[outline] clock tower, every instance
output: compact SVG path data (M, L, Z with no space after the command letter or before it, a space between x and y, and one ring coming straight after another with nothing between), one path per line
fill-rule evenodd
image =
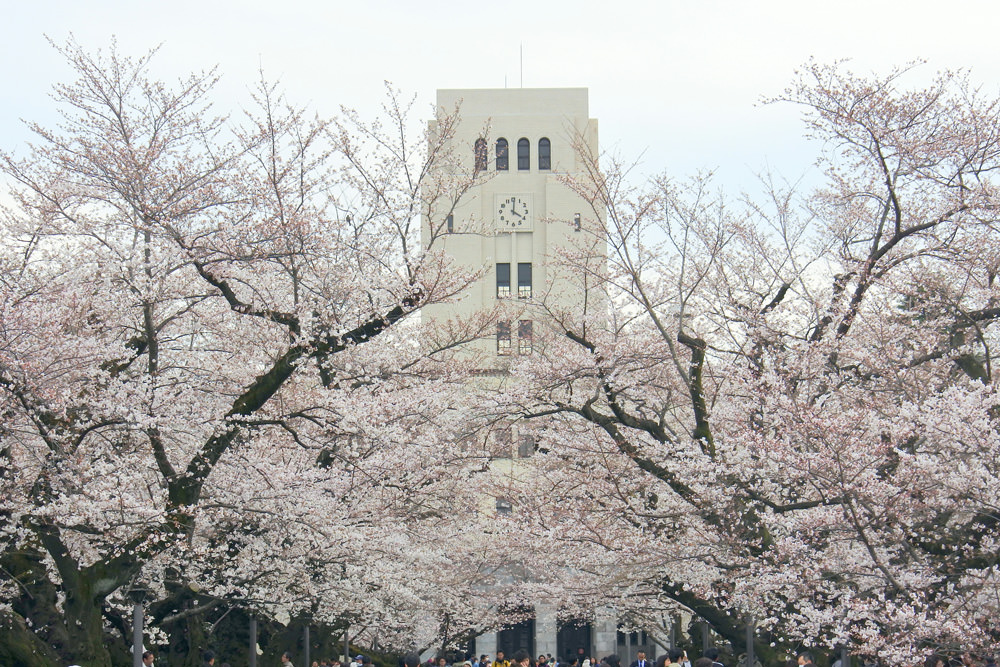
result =
M447 111L458 108L459 120L449 147L463 160L462 171L477 172L480 180L449 212L432 209L422 228L424 247L442 248L458 264L482 276L452 303L425 306L421 315L427 323L496 312L495 330L467 347L486 371L476 381L484 388L499 379L512 359L543 354L554 312L574 318L604 306L603 300L586 291L595 273L605 271L606 247L601 230L603 214L568 186L567 179L585 180L592 171L582 155L598 156L598 122L589 117L588 92L585 88L535 89L492 89L438 90L437 107ZM613 615L598 611L591 624L559 626L555 606L539 600L534 606L534 619L476 637L476 653L512 652L526 647L532 655L546 652L564 659L567 651L585 650L588 655L605 655L617 650L617 626ZM534 446L533 423L500 423L480 442L486 446L492 475L522 482L529 479ZM484 495L483 514L505 514L515 510L509 499ZM587 257L588 272L567 267L567 255ZM433 121L428 129L433 137L439 130Z
M481 279L456 303L429 306L423 314L428 319L444 319L492 310L495 305L511 305L512 318L498 321L495 340L481 340L475 346L488 359L494 356L498 367L503 365L502 357L536 354L546 325L542 313L554 309L571 309L585 302L583 289L557 260L564 250L589 243L594 246L597 219L593 208L566 185L566 176L580 176L585 170L577 151L582 145L590 155L598 155L598 121L589 117L588 92L586 88L526 89L525 88L438 90L437 105L447 111L458 107L460 116L452 148L467 161L467 168L481 172L482 183L472 188L453 211L444 236L434 239L460 264L472 270L485 270ZM431 233L425 220L425 246ZM438 130L432 122L430 132Z

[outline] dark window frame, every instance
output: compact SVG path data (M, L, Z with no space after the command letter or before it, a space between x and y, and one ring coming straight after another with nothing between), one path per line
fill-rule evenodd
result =
M503 356L510 355L512 352L511 326L509 321L499 321L497 324L497 335L496 339L497 347L497 354Z
M509 146L508 141L504 138L499 138L496 142L496 152L495 163L497 171L505 171L509 170Z
M475 170L476 173L487 170L488 160L488 149L486 140L481 137L475 141L474 148Z
M533 320L520 320L518 324L518 355L523 356L531 355L533 351Z
M526 138L518 139L517 148L518 170L521 171L530 170L530 141Z
M518 440L518 458L527 458L532 456L537 450L537 439L534 434L529 432L530 433L520 433Z
M542 137L538 143L538 170L551 170L552 166L551 157L551 141L546 137Z
M495 430L494 435L495 448L494 449L494 458L507 459L512 459L512 451L513 435L511 426L501 426Z
M532 298L532 264L529 262L519 262L517 265L517 287L518 285L517 295L518 299L528 299Z
M496 279L496 298L503 299L511 297L511 266L509 262L506 263L497 263L495 267Z

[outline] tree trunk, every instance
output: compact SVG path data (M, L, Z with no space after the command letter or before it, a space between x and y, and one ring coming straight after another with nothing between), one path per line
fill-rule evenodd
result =
M24 618L14 612L0 612L0 664L10 667L53 667L60 664L59 655L26 626Z
M10 632L0 632L0 664L8 665L2 658L6 654L21 655L26 647L44 657L42 662L25 664L59 665L78 664L93 667L111 667L112 661L106 646L102 613L103 598L94 598L92 581L83 574L63 580L60 590L66 595L61 611L57 604L59 590L49 579L40 553L24 551L4 559L4 564L22 586L23 594L13 601L14 615L3 618L4 628L10 627Z

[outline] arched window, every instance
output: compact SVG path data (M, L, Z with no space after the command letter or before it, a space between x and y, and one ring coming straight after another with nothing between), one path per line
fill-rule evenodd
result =
M496 171L504 171L509 169L508 141L504 138L499 138L496 142Z
M551 145L550 140L546 138L539 139L538 148L538 166L539 170L551 170Z
M526 138L519 139L517 144L518 166L518 170L530 170L530 141Z
M482 138L478 138L474 144L475 162L475 172L485 171L487 169L488 153L486 140Z

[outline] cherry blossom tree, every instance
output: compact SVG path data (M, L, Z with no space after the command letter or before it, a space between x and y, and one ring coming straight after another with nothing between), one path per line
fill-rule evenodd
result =
M0 230L0 464L2 468L0 560L3 597L0 654L21 663L109 665L120 660L129 636L125 592L134 586L151 590L154 622L168 624L197 611L176 604L194 589L212 604L226 601L274 618L308 614L332 623L345 609L329 600L367 600L370 617L408 633L414 625L400 602L421 598L440 609L450 607L476 582L475 554L450 553L443 543L419 550L407 548L423 530L453 535L451 523L471 502L448 448L462 363L441 364L455 345L481 335L482 319L456 324L446 333L425 331L413 315L421 306L455 296L472 277L455 272L434 241L420 246L419 216L445 214L475 182L447 147L456 115L442 112L433 137L409 129L410 103L390 88L383 121L369 123L348 110L328 121L289 105L275 86L262 82L254 91L255 108L237 121L217 113L211 103L215 72L196 74L169 85L152 78L152 55L130 59L114 49L94 54L71 42L61 49L77 78L54 89L62 120L54 129L30 123L37 139L24 156L5 153L0 163L11 187ZM422 595L431 579L439 592Z
M769 200L728 201L704 175L683 182L662 177L636 187L627 168L581 149L590 174L567 181L593 208L586 225L594 239L562 254L563 272L596 286L589 311L541 302L552 326L532 359L517 364L505 392L489 399L534 425L540 435L532 493L519 496L521 522L563 546L550 552L564 566L545 569L557 590L615 604L621 614L687 609L734 645L742 648L748 621L757 627L757 655L771 658L784 645L844 646L894 664L911 664L931 649L995 651L999 588L996 538L1000 412L991 352L997 339L998 214L993 173L1000 165L1000 101L975 89L962 74L942 73L920 90L905 87L913 67L870 78L813 62L776 102L800 105L808 131L822 145L827 185L806 196L768 176ZM607 243L606 269L597 249Z

